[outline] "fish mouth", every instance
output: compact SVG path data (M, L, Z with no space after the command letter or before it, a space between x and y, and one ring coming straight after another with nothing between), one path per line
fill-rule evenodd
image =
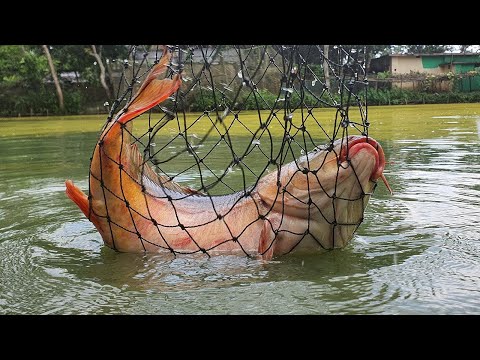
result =
M380 144L375 139L368 137L351 136L347 139L346 143L342 145L340 153L338 158L339 164L347 163L361 152L365 151L371 154L375 159L375 165L372 170L370 177L370 180L375 182L380 178L384 183L392 196L393 192L383 172L386 164L384 151Z

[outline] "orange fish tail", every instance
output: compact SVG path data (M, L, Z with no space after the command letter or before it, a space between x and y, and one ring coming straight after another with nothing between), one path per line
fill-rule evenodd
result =
M122 115L118 118L117 122L121 123L125 123L137 116L138 116L157 105L165 100L178 90L181 84L181 78L179 74L177 74L171 79L167 78L159 79L159 77L166 72L171 58L171 54L166 50L164 55L156 65L155 64L141 86L137 93L125 108Z
M80 209L85 215L88 219L90 213L89 208L89 203L87 195L70 180L66 180L65 184L66 186L66 194Z

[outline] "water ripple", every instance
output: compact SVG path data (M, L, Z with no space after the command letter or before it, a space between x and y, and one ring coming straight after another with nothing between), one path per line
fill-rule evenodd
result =
M480 153L478 149L479 127L478 116L438 110L433 119L419 115L402 119L402 126L410 131L401 138L380 139L389 162L385 173L396 193L392 197L380 183L367 209L364 221L351 244L344 249L316 255L294 255L267 262L233 256L220 256L209 259L203 256L172 257L160 254L123 254L107 249L93 226L64 194L64 180L71 177L80 188L87 190L88 160L92 146L92 134L70 134L49 138L3 138L0 147L3 156L0 171L0 312L4 314L366 314L480 314L480 233L477 222L480 217ZM184 174L183 181L194 181L196 174ZM416 131L420 120L424 121L425 132ZM396 108L390 117L401 116L403 110Z

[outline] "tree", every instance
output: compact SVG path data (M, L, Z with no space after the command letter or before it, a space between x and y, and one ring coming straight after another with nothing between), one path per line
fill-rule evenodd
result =
M372 58L376 57L378 55L386 55L391 53L391 46L389 45L364 45L364 50L365 52L364 56L365 62L365 66L367 73L370 72L370 65Z
M59 107L62 113L63 111L64 113L64 101L62 89L59 82L55 68L55 66L49 50L47 45L42 45L42 48L47 58L50 70L55 86L59 103Z
M101 54L102 50L101 44L98 48L98 52L96 45L91 45L91 51L87 51L87 53L91 55L96 59L96 63L97 63L100 69L100 72L99 79L102 86L105 90L107 96L109 100L112 98L111 91L109 87L106 82L106 71L105 66L103 62Z
M460 51L461 53L465 53L468 51L468 47L469 48L473 45L460 45Z
M330 89L330 85L329 66L328 62L329 58L329 45L324 45L324 56L323 67L325 78L325 86L329 89Z
M440 53L444 53L444 52L452 49L452 45L407 45L407 53L412 54L424 53L427 54Z
M36 46L1 45L0 48L0 85L11 87L20 87L27 88L38 91L42 85L44 78L48 72L48 66L46 58Z
M117 85L113 76L113 72L111 66L114 61L121 59L125 59L128 55L128 46L124 45L102 45L102 54L107 72L108 77L107 78L107 82L113 91L114 95L116 93L118 84Z

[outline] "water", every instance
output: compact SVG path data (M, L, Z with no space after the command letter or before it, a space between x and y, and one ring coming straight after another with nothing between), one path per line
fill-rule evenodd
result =
M0 313L9 314L342 314L480 314L480 232L477 227L480 216L480 105L475 104L369 108L371 135L382 143L389 163L385 173L396 194L391 197L381 184L368 206L365 220L350 245L343 249L312 256L288 255L267 263L241 257L223 256L208 259L203 256L172 258L156 254L121 254L106 248L93 226L64 194L64 179L71 178L83 189L87 188L88 162L103 119L84 121L78 118L61 121L56 119L0 121Z

